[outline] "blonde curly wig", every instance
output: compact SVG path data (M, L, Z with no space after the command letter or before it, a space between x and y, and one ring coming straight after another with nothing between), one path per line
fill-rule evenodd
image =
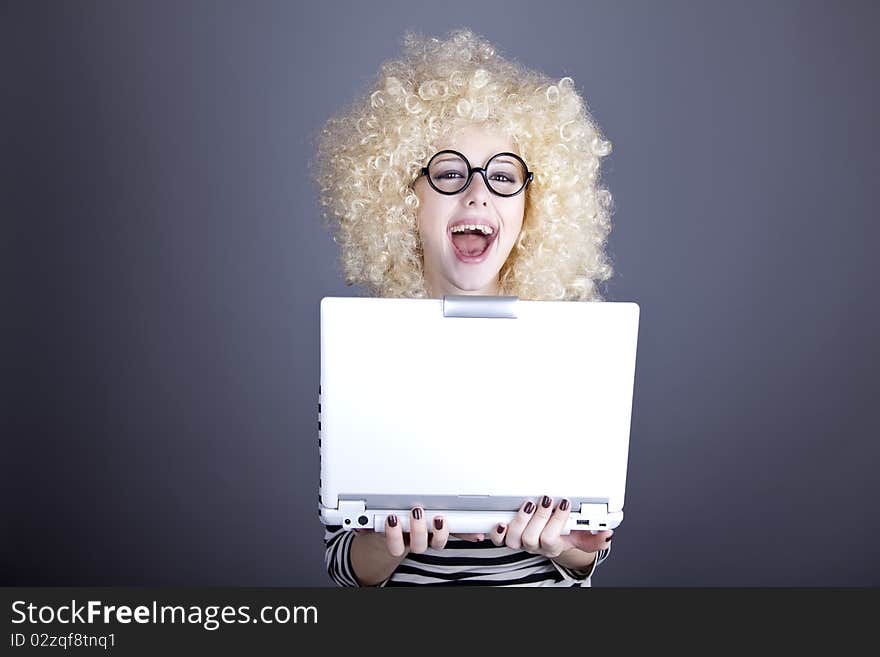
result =
M314 171L324 218L339 244L346 283L365 286L373 295L389 297L427 297L416 218L419 201L412 187L415 178L445 136L468 124L484 124L499 128L511 137L536 177L527 190L522 232L499 274L499 293L531 300L602 300L596 284L611 278L613 268L603 248L611 228L612 195L600 185L600 159L610 153L610 142L604 138L569 76L556 81L501 57L489 42L465 28L451 32L445 40L407 32L402 57L383 63L375 83L365 95L326 122L318 139Z

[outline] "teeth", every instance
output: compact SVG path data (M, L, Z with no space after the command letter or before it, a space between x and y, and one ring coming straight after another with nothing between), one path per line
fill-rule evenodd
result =
M484 235L490 235L494 232L491 226L483 225L457 225L452 228L452 233L464 232L468 230L478 230L484 233Z

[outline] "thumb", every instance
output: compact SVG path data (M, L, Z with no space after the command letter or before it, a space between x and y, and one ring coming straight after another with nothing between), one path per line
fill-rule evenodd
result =
M570 546L585 552L596 552L602 549L609 547L614 533L612 530L604 530L594 534L587 530L576 530L563 537Z

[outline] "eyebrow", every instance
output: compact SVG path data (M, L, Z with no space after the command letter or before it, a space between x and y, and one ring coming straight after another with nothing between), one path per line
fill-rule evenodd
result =
M452 155L447 155L435 161L437 163L441 163L449 161L458 161L461 159L456 156ZM504 156L497 159L494 161L507 164L518 164L518 162L508 156ZM493 159L496 156L493 156L486 160L486 164L488 164L489 160Z
M434 161L437 163L441 163L451 161L460 161L460 158L456 156L452 155L448 155Z

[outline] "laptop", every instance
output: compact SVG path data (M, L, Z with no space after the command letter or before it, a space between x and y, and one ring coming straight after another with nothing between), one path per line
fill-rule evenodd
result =
M629 302L528 301L513 297L461 295L432 299L324 297L320 305L319 449L320 453L319 516L323 524L384 531L386 517L394 513L408 532L411 507L422 505L429 524L435 515L443 515L451 533L489 533L497 523L509 523L525 500L550 495L556 504L564 497L571 502L571 512L563 531L613 529L622 522L637 344L639 305Z

